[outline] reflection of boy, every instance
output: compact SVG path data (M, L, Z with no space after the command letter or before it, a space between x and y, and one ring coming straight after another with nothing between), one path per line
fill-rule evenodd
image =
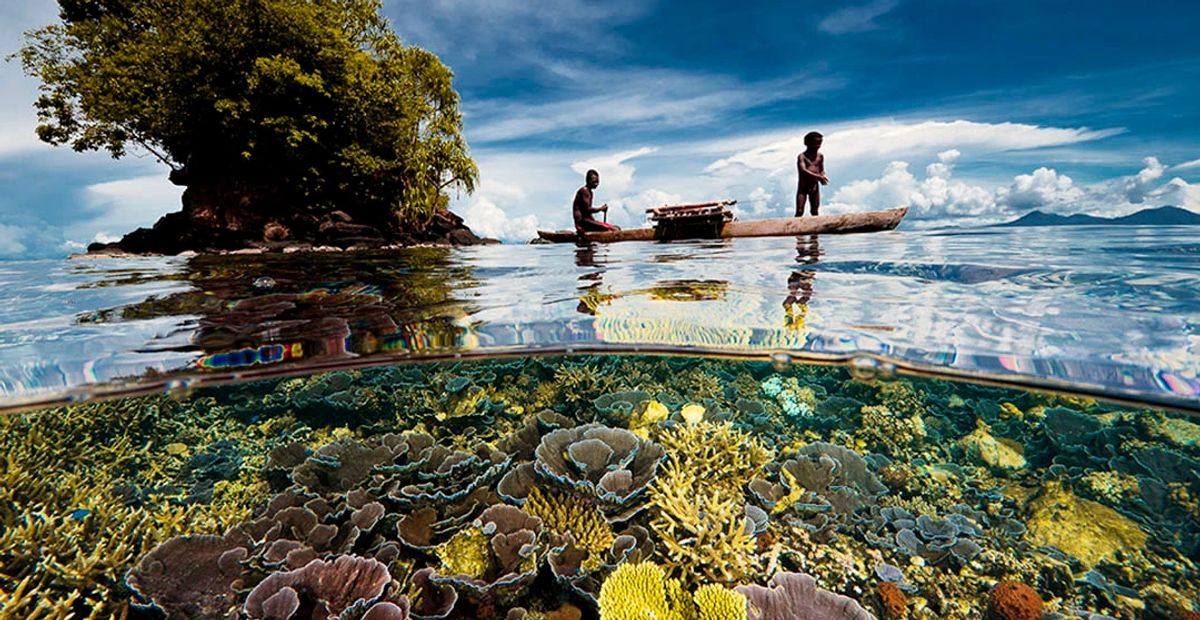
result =
M817 132L809 132L804 138L806 150L798 155L797 162L799 176L796 200L796 217L804 216L806 198L811 204L811 212L813 216L817 216L820 204L820 197L819 186L829 182L824 169L824 156L818 152L823 142L823 136Z

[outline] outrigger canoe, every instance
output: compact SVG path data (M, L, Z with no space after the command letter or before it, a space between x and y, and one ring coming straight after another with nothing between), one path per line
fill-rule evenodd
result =
M613 231L578 233L572 230L537 231L542 242L563 243L583 242L660 241L686 239L793 236L815 234L836 234L885 231L895 229L907 213L907 208L896 208L882 211L741 221L732 218L732 214L726 207L736 201L723 201L694 205L679 205L647 209L656 226Z

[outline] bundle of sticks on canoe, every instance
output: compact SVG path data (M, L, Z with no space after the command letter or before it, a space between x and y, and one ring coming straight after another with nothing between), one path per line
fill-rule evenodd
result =
M716 238L720 238L720 233L723 226L735 218L729 207L736 203L736 199L711 202L665 206L646 209L649 219L655 223L658 239Z

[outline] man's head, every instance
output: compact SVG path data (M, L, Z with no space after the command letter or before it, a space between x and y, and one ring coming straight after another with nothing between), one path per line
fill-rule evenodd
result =
M592 169L587 171L586 176L586 186L590 189L595 189L599 184L599 174L596 170Z
M823 142L823 137L821 133L814 131L807 133L804 137L804 143L806 147L816 150L820 148Z

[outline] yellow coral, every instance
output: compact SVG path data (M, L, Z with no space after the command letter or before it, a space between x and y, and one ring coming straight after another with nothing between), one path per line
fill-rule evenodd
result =
M602 583L598 604L601 620L682 620L681 614L671 609L668 603L667 581L663 569L652 563L622 564Z
M747 617L746 600L743 595L715 584L702 585L690 598L679 581L667 578L662 568L652 563L622 564L602 583L599 600L600 620L743 620Z
M702 420L706 409L703 406L695 404L688 404L683 407L680 413L681 416L687 425L694 426Z
M737 592L716 584L711 584L700 587L694 594L694 600L699 620L745 620L747 616L747 609L745 596Z
M796 503L803 496L805 489L798 482L790 470L785 468L781 470L781 476L784 480L785 486L790 490L787 494L778 500L771 510L771 514L777 514L786 510Z
M734 429L730 422L714 423L701 420L693 424L681 425L659 434L658 441L668 452L668 463L686 464L686 469L704 473L706 487L716 488L728 494L741 494L744 486L762 473L764 467L774 457L774 453L748 434Z
M705 480L699 480L694 472L669 461L663 468L652 486L651 503L653 510L651 525L658 537L657 544L667 566L679 575L685 575L694 580L702 578L721 583L735 583L757 573L759 569L755 538L747 528L743 495L709 487L707 473L701 470Z
M666 406L655 400L650 400L643 404L639 409L631 414L629 427L633 433L644 439L648 439L650 435L650 429L655 425L667 419L669 415L669 411Z
M523 508L526 513L541 519L547 530L559 534L570 535L574 541L577 548L588 552L588 556L583 563L583 569L590 571L599 568L615 537L607 521L597 507L570 495L545 493L538 487L533 487Z
M1024 413L1012 403L1008 402L1003 402L1000 406L1000 416L1002 419L1009 418L1017 418L1019 419L1024 417Z
M447 541L436 548L435 553L442 564L441 574L450 575L463 575L477 579L482 578L487 571L490 565L489 542L488 537L475 527L467 527L457 533Z

